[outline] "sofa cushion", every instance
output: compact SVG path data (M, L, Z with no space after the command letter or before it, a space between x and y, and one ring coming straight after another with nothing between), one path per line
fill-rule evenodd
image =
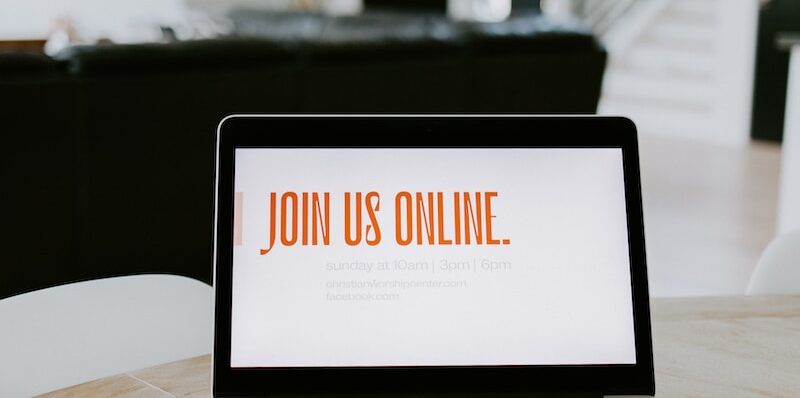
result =
M103 74L157 72L170 72L259 66L287 62L291 59L291 53L282 45L270 40L247 38L220 38L167 43L84 45L69 47L54 57L67 63L69 71L76 74Z
M46 55L41 54L17 51L0 51L0 79L29 75L33 76L54 75L63 73L63 66L62 64Z
M568 52L577 51L604 51L598 44L594 35L587 27L577 20L555 20L539 15L525 15L511 18L502 23L480 23L476 22L456 23L442 23L439 27L440 31L455 30L461 38L472 50L482 52L523 53L550 51Z

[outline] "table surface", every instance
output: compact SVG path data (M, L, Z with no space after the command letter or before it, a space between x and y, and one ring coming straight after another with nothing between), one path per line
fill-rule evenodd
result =
M656 299L652 301L654 353L657 397L800 397L800 296L751 296L739 297L668 299ZM210 397L210 355L205 355L101 379L45 394L44 397Z

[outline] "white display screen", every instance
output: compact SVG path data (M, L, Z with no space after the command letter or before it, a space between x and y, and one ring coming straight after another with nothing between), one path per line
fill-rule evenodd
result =
M235 152L231 343L231 367L312 367L636 364L622 150L618 148L421 149L318 149L238 148Z

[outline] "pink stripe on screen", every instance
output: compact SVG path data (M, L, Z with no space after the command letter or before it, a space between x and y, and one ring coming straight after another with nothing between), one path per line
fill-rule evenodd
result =
M233 242L234 246L242 246L242 223L243 201L243 192L235 192L234 205L233 235Z

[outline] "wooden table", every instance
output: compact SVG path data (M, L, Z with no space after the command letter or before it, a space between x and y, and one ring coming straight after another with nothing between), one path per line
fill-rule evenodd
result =
M752 296L748 297L674 299L653 299L653 331L657 397L800 397L800 296ZM43 397L208 397L210 393L210 356L206 355L114 376L48 393Z
M37 53L44 53L47 40L45 37L40 39L22 39L0 40L0 51L23 51Z

